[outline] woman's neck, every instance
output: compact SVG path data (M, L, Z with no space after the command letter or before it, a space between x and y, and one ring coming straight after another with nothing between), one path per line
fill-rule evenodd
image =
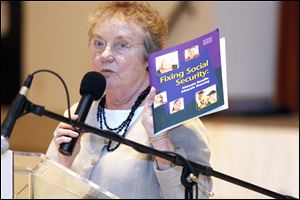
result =
M147 79L148 80L139 81L141 82L134 85L132 85L129 90L128 87L129 89L128 85L126 88L122 87L117 88L113 90L110 90L106 92L106 103L105 107L109 109L118 110L120 110L131 109L141 92L143 92L149 85L149 80Z

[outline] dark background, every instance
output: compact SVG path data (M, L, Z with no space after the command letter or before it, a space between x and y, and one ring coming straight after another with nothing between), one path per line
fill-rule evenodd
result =
M10 14L9 18L10 22L10 26L8 34L1 36L1 105L10 105L12 101L16 95L18 91L20 86L21 72L21 33L22 15L21 2L15 2L7 2L9 5Z

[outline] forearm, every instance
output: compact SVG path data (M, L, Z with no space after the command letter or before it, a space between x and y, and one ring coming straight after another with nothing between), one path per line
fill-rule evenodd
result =
M52 142L50 144L46 153L47 156L56 161L62 165L66 167L71 168L72 165L74 160L74 154L71 155L73 156L65 156L58 151L58 145L55 144L53 139Z
M150 138L150 143L152 144L153 148L162 151L168 151L175 152L175 147L174 145L168 136L168 134L165 135L157 138ZM156 160L158 167L159 170L166 170L170 168L171 168L172 162L159 157L156 157Z
M64 166L68 168L71 168L72 164L73 164L74 158L73 158L69 156L65 156L60 153L58 153L58 159L57 161Z

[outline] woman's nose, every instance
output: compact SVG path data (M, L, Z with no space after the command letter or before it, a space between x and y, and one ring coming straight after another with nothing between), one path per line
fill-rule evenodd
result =
M101 55L102 58L107 59L111 58L112 57L114 53L112 48L110 44L107 44Z

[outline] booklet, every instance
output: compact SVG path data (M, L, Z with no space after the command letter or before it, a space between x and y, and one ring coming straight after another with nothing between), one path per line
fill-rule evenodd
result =
M223 110L228 108L227 80L226 69L225 37L220 39L219 33L219 29L217 29L195 39L175 46L151 53L148 58L150 79L150 83L156 90L155 100L153 106L154 134L160 134L193 118L203 116Z

